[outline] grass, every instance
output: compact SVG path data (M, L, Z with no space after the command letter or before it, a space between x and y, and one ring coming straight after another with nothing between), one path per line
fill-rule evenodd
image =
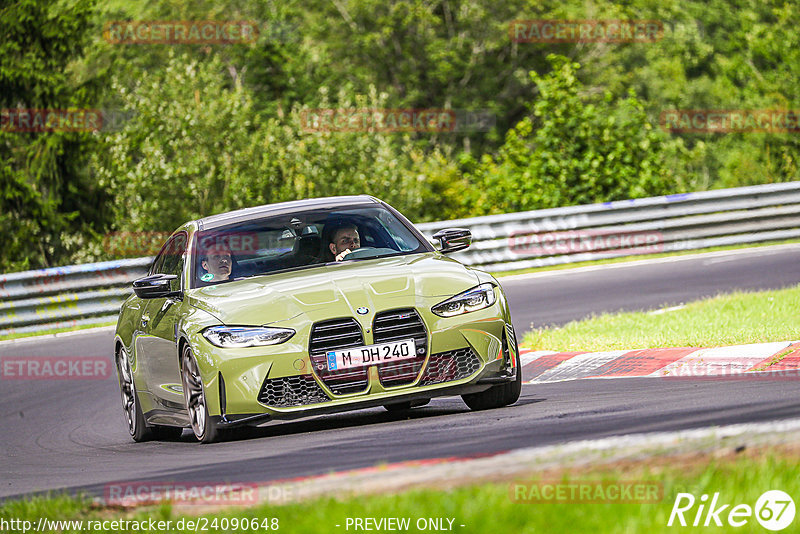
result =
M554 480L565 484L603 481L606 488L615 483L645 482L660 485L659 498L651 503L587 502L514 502L516 484L531 485L537 478L469 485L447 490L419 489L393 495L345 496L278 506L260 505L248 509L202 514L211 532L253 532L249 529L210 529L215 517L220 527L222 518L258 519L277 518L280 532L295 534L355 531L354 527L346 528L348 518L410 518L409 532L417 532L416 523L420 518L441 518L454 520L452 531L466 533L511 532L518 534L545 532L673 532L681 526L666 526L677 494L681 492L691 492L698 500L694 507L683 515L691 526L697 511L700 495L719 493L719 504L732 504L719 516L725 527L710 528L714 532L731 531L727 523L727 514L735 504L753 506L764 491L779 489L796 498L800 493L800 465L796 458L787 458L778 452L762 452L724 457L696 457L687 465L679 465L668 459L651 467L639 467L632 470L618 466L595 469L588 473L565 473ZM167 505L130 512L93 507L89 500L61 496L4 502L0 507L0 518L30 520L35 525L40 517L61 520L173 520L173 526L180 516ZM734 529L740 532L764 532L754 516L743 528ZM63 532L79 532L74 528L64 528ZM118 528L117 533L137 530ZM709 530L701 526L691 532ZM555 478L547 477L544 482L552 482Z
M689 250L651 254L623 256L605 259L571 263L498 272L492 272L492 275L498 278L529 273L571 269L588 266L624 263L643 260L692 255L711 252L756 248L786 244L800 243L800 239L788 239L790 240L773 241L739 245L730 245Z
M525 335L522 345L535 350L578 351L593 351L663 347L707 347L800 339L800 324L797 319L800 302L800 285L788 289L754 292L738 292L689 303L677 309L668 308L658 312L631 312L606 314L579 321L573 321L561 327L537 329Z

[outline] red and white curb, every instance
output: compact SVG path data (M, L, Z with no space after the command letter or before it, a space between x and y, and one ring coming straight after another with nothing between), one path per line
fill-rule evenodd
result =
M672 378L726 377L739 378L767 377L800 380L800 341L777 342L710 348L689 347L607 351L601 352L574 352L532 351L521 347L520 352L523 380L528 383L546 383L589 378L655 377Z

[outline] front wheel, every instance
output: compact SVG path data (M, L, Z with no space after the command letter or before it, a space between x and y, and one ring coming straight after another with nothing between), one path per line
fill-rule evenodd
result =
M187 411L190 418L192 431L197 439L203 443L210 443L216 441L219 436L218 427L208 414L208 409L200 372L190 347L187 345L183 348L181 360L181 371L182 383Z
M495 385L482 392L462 395L462 399L471 410L481 410L498 408L510 405L516 402L521 394L522 376L519 354L519 349L515 338L514 342L516 347L516 375L515 380L507 383ZM508 351L507 343L505 343L505 350Z

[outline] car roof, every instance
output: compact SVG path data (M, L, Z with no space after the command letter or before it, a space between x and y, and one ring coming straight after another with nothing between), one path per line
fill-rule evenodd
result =
M345 206L381 204L377 198L367 195L354 195L352 196L339 196L308 199L270 204L241 209L210 216L195 221L199 230L207 230L260 218L266 216L272 216L289 215L300 210L305 210L319 208L336 208Z

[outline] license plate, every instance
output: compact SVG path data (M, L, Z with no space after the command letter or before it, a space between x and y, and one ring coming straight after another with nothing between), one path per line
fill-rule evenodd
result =
M360 367L401 360L416 358L416 349L414 339L400 341L383 343L328 352L326 354L329 371L334 371L351 368Z

